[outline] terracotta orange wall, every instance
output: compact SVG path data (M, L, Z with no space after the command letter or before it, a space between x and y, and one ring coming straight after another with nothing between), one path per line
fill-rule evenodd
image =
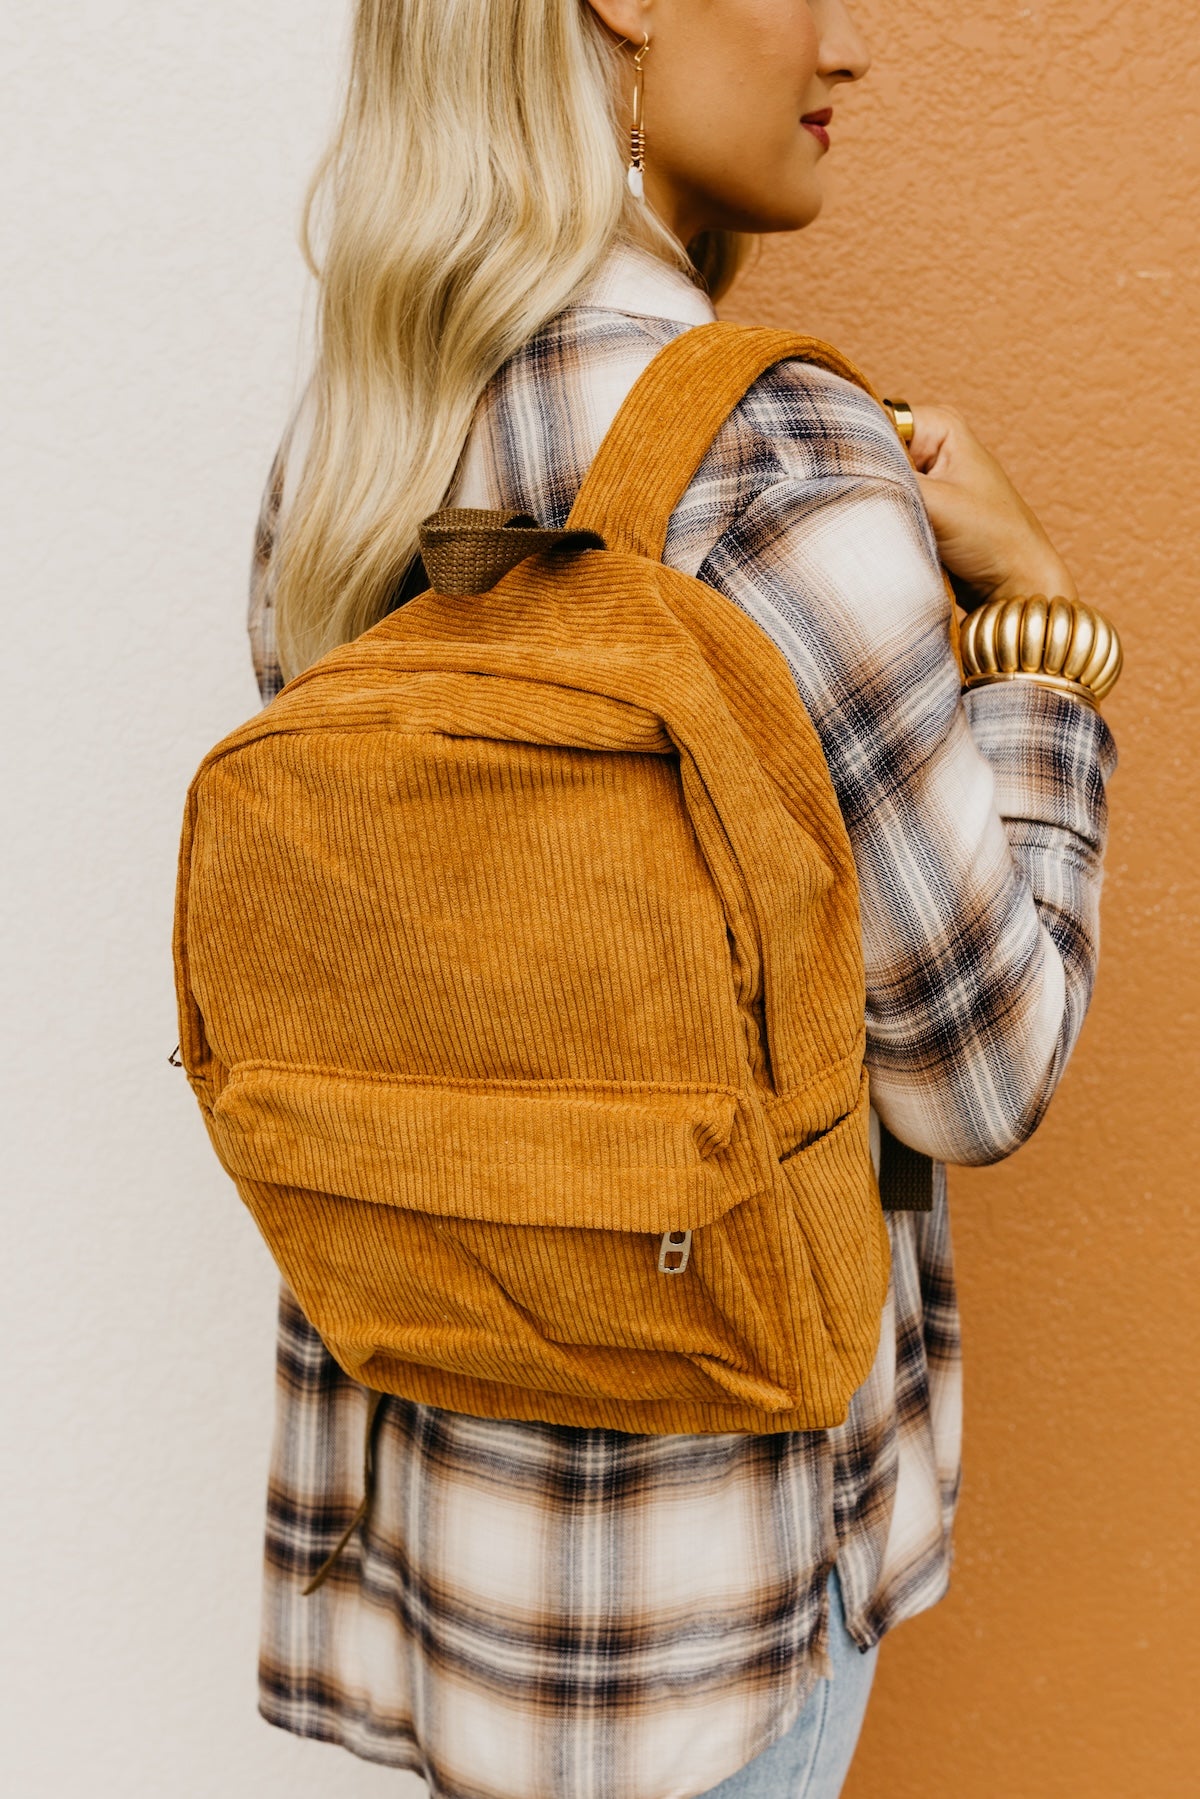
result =
M1198 1341L1197 863L1200 859L1200 338L1197 295L1200 190L1200 29L1193 0L1134 7L1121 0L868 0L858 8L876 59L867 85L839 108L826 214L808 233L770 242L725 309L733 317L817 330L854 356L888 393L957 403L1006 462L1075 565L1083 594L1114 613L1127 640L1127 673L1106 708L1122 753L1114 787L1101 980L1083 1038L1049 1117L1033 1143L1004 1166L951 1176L966 1342L967 1473L951 1597L889 1639L848 1799L1189 1799L1200 1794L1200 1597L1197 1593Z

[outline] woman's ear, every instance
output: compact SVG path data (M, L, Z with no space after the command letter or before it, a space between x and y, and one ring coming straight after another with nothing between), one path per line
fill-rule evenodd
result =
M618 38L639 46L652 33L650 21L654 8L654 0L585 0L591 9L604 25Z

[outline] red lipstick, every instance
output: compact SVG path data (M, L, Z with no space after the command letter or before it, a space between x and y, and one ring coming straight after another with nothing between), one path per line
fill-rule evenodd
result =
M801 117L801 124L813 134L824 149L830 148L830 137L827 129L832 119L832 108L827 108Z

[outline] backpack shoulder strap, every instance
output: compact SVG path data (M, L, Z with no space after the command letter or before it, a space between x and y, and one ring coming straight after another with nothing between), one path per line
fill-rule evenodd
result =
M878 401L879 397L863 373L831 346L818 339L786 331L716 322L685 330L658 353L630 391L603 440L568 518L568 529L595 531L611 549L630 551L656 560L661 558L670 518L722 424L761 374L782 360L803 360L849 379Z

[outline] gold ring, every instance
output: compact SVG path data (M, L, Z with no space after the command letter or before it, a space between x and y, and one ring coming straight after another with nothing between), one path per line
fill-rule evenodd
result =
M914 414L908 403L902 400L892 400L884 398L883 404L889 413L895 428L905 446L912 444L915 428Z

